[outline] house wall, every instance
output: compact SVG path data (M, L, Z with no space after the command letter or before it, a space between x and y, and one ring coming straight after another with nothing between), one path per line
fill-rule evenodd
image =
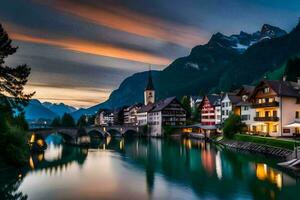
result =
M143 112L141 113L137 113L137 120L138 126L142 126L147 125L148 119L147 121L148 115L147 117L147 112Z
M228 97L227 93L226 95L221 102L221 122L223 122L228 118L232 111L232 104L229 98Z
M214 106L212 106L206 96L205 99L203 101L202 106L200 111L201 113L201 124L204 125L215 125L216 123L215 115L216 117Z
M150 135L154 137L162 136L162 116L161 111L157 112L152 112L148 113L148 122Z
M292 123L296 121L299 121L300 119L296 119L296 111L300 111L300 104L297 104L296 101L297 100L296 98L286 97L282 97L282 116L280 125L282 132L282 136L292 136L295 132L295 128L286 128L285 126ZM282 128L281 126L282 124Z

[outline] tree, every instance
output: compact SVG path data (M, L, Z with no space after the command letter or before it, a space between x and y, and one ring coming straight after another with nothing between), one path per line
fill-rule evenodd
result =
M82 128L87 127L88 123L88 119L87 116L83 115L78 119L77 123L77 127Z
M181 100L181 103L183 107L186 111L186 115L187 119L190 119L191 117L191 111L192 113L190 102L190 98L187 96L183 96Z
M223 128L223 132L225 137L231 139L236 133L240 133L243 132L243 128L246 126L242 121L239 115L232 114L225 120Z
M56 119L55 117L51 123L51 127L60 127L61 125L61 119L58 117L56 117Z
M9 67L4 65L4 59L10 55L14 54L18 48L12 46L11 43L12 42L5 30L3 28L0 23L0 97L5 106L15 108L22 109L22 106L19 105L21 104L23 107L34 94L35 93L25 94L24 91L24 87L28 81L28 77L30 73L30 68L26 64L18 66L14 68ZM11 97L13 98L7 98L7 95Z
M70 114L66 113L65 113L62 118L61 123L62 126L65 127L75 127L75 122L73 118Z
M298 78L299 76L300 78L300 57L297 57L289 59L286 65L286 66L284 74L287 78L287 81L294 81L296 82Z
M25 120L23 110L24 106L28 103L29 99L35 94L33 93L28 94L24 93L24 87L28 81L28 77L30 73L30 68L26 65L22 65L14 67L14 68L4 65L5 63L4 59L16 52L17 48L12 46L11 43L12 42L0 23L0 122L0 155L4 157L5 161L11 164L18 165L23 164L28 161L29 153L28 143L27 138L27 134L28 126ZM16 110L19 111L17 116L12 113Z

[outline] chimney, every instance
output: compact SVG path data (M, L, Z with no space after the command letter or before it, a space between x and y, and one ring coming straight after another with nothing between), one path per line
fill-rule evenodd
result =
M282 79L284 81L286 81L287 77L285 74Z

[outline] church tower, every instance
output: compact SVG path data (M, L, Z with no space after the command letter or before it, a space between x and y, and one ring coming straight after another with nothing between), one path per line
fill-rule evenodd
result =
M148 82L144 92L144 104L147 105L150 103L154 103L155 101L155 92L152 79L151 72L151 67L149 70L148 78Z

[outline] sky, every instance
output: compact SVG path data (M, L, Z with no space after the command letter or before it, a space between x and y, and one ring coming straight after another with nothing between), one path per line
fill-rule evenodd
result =
M57 103L61 102L77 107L88 107L105 101L113 90L118 88L119 84L127 77L137 72L148 70L149 66L157 70L162 70L178 57L186 56L194 46L204 44L209 40L212 34L220 32L228 35L238 33L242 30L251 33L260 30L261 26L266 23L277 26L287 31L291 30L296 24L300 15L300 7L299 0L266 0L0 0L0 22L13 41L13 45L19 47L17 53L6 59L6 65L13 66L26 63L32 69L26 89L27 92L36 91L34 98L44 101Z

